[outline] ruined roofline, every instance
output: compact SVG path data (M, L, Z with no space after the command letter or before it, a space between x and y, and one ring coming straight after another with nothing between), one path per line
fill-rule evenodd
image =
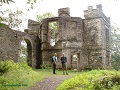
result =
M40 23L31 19L28 19L28 25L36 25L40 24Z
M42 21L41 22L45 20L51 20L52 21L60 19L62 17L49 17L51 18L46 18L42 19Z
M68 20L72 19L74 22L74 20L83 19L80 17L65 17L57 16L59 17L54 17L42 19L43 20L39 23L41 24L45 21L52 22L57 21L61 19L67 20L68 18Z
M92 9L94 8L92 6L88 6L88 9L86 10L84 10L84 15L85 19L90 19L98 17L101 17L102 18L109 23L110 23L110 17L106 17L104 13L103 14L102 5L100 4L98 5L96 5L96 9Z

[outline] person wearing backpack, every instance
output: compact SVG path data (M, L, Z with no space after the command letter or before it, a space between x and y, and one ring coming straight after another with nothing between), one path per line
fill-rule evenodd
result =
M53 70L53 74L56 74L56 70L57 58L57 53L54 53L54 56L52 58Z
M64 76L66 70L66 75L68 75L67 68L67 64L66 66L67 62L67 57L65 57L64 53L62 53L61 60L63 73Z

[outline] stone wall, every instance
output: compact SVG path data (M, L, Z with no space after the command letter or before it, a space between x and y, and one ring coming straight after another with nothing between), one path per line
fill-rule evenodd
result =
M11 28L0 28L0 44L1 42L0 47L0 61L3 60L12 60L16 62L18 62L20 59L20 51L21 41L24 40L26 41L28 49L27 48L28 52L28 58L27 56L28 61L27 59L28 65L29 65L33 67L36 67L37 66L36 61L37 63L36 58L37 54L36 52L37 48L36 47L37 43L36 45L37 41L36 39L37 37L35 35L22 32L10 29Z
M0 28L0 44L1 42L0 47L0 60L7 59L11 59L15 61L16 62L17 62L19 57L18 58L19 49L20 51L19 44L21 44L17 41L19 40L18 35L15 31L11 30L10 30L7 28Z

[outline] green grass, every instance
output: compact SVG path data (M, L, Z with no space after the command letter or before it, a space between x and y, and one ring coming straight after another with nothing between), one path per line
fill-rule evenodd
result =
M13 61L9 60L8 61L4 61L0 62L0 72L2 72L2 74L0 76L0 90L24 90L35 84L39 81L45 78L45 77L53 75L52 73L52 69L33 69L26 64L26 62L24 62L14 63ZM79 72L69 71L68 71L71 76L73 76L77 74ZM57 74L58 75L62 75L62 71L59 69L56 70Z
M52 69L33 69L26 64L26 62L23 62L15 63L9 60L9 61L0 62L0 90L24 90L34 85L39 81L45 78L46 77L53 75L52 73ZM120 73L119 71L109 70L96 70L88 71L78 72L73 70L69 70L68 72L71 77L73 77L68 80L65 80L61 85L57 87L57 90L120 90ZM57 74L58 75L62 75L62 70L58 69L56 70Z
M0 76L0 90L22 90L29 87L33 85L38 81L43 79L49 75L52 75L50 68L49 70L46 69L42 70L44 69L34 70L36 69L32 70L25 62L13 63L12 61L8 61L4 63L8 63L3 66L7 65L6 67L10 66L8 67L10 67L9 70ZM3 65L3 62L2 63Z
M91 70L93 71L84 72L80 74L79 74L72 78L68 80L66 80L59 86L58 87L56 90L120 90L120 72L112 70L111 71L109 70Z

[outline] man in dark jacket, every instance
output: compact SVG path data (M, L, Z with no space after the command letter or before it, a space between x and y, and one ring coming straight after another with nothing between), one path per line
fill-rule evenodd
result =
M62 53L61 61L62 65L63 73L64 76L66 70L66 75L68 75L67 68L67 64L66 66L67 62L67 59L64 54L65 53Z

